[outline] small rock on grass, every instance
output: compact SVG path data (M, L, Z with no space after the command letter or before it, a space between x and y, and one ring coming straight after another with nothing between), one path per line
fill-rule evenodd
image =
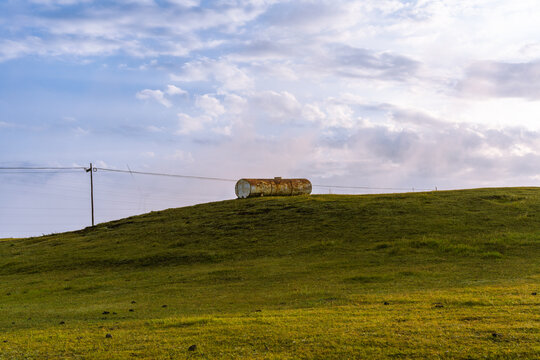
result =
M133 300L132 299L131 304L135 304L137 302Z
M129 309L129 312L134 312L134 309Z
M389 305L389 302L386 301L382 304L385 305Z
M109 333L108 332L105 336L105 338L112 338L112 335Z
M188 348L188 351L195 351L197 348L198 347L194 344L192 345Z
M162 308L166 308L168 306L166 305L162 305Z
M108 311L103 311L103 313L101 314L106 315L111 313Z
M61 325L65 324L65 321L60 321L59 324Z
M537 292L532 292L531 295L536 296L537 294Z

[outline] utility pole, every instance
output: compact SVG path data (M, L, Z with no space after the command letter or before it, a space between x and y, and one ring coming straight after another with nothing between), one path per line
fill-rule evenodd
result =
M93 190L93 173L94 169L92 163L90 163L90 165L89 169L86 169L86 172L90 172L90 178L91 202L91 212L92 224L92 228L94 225L94 209Z

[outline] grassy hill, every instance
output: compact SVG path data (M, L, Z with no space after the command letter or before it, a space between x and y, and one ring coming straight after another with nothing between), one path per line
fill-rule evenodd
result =
M0 359L129 359L236 358L252 359L345 358L540 358L540 296L534 295L540 291L540 188L508 188L401 194L352 196L324 195L234 200L161 211L103 224L74 232L24 239L0 240Z

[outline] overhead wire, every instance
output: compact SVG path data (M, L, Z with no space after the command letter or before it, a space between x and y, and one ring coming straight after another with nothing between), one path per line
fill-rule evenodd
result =
M198 176L188 175L172 174L162 173L146 172L126 170L106 168L95 167L96 170L121 173L137 174L141 175L162 176L180 178L186 178L204 180L222 181L231 182L235 182L238 180L224 178L212 177Z
M86 168L84 167L0 167L0 170L86 170Z
M75 173L79 171L71 170L58 171L56 170L23 170L19 171L0 171L0 174L55 174L64 173L62 174L69 173Z
M408 188L402 188L380 187L358 186L354 186L332 185L324 185L314 184L311 186L316 187L332 188L351 189L373 190L386 190L407 191L412 190L427 191L431 191L435 189L416 188L412 187Z

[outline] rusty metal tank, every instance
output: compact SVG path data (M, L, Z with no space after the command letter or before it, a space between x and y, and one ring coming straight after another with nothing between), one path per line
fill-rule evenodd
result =
M243 198L263 196L283 196L308 195L312 192L312 185L310 181L306 179L283 179L280 177L276 177L273 179L245 179L245 178L238 180L235 187L235 191L238 198Z

